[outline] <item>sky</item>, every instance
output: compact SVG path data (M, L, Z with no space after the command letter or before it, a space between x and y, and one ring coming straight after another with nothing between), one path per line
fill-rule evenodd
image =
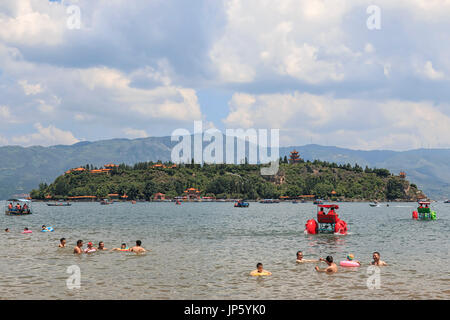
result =
M347 1L317 0L148 0L1 0L0 5L0 145L46 146L116 138L138 138L150 136L167 136L181 127L193 132L195 120L201 120L205 129L214 127L224 132L228 128L279 129L281 146L302 145L311 143L365 150L383 149L404 150L419 148L450 148L450 0L351 0Z

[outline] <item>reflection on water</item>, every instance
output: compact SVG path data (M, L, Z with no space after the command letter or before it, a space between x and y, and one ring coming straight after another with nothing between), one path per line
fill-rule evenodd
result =
M303 231L306 221L316 215L314 205L285 203L266 205L252 202L249 208L234 208L232 203L183 203L180 207L170 203L118 203L108 206L96 204L76 203L69 207L48 207L44 204L35 203L35 215L19 217L0 216L2 230L10 227L11 233L1 233L0 285L1 299L446 299L450 298L448 256L449 205L437 204L438 221L423 222L410 220L413 204L399 204L388 207L372 208L365 203L341 203L339 213L349 226L350 235L305 235ZM306 260L332 255L337 263L350 253L367 265L360 268L340 268L338 274L331 275L314 272L315 263L295 264L297 250L302 250ZM152 251L140 256L130 253L109 251L79 256L71 254L77 239L96 244L102 240L109 249L117 247L124 241L131 247L137 239L142 240L143 246ZM381 269L380 290L368 290L366 283L368 278L367 267L374 251L379 251L389 266ZM78 265L81 271L81 288L70 290L66 287L67 266ZM255 269L257 261L264 263L264 268L273 272L272 277L250 277L249 272ZM54 226L56 232L46 233L38 232L42 224ZM67 238L68 249L57 248L61 236ZM20 234L24 227L28 227L35 232L29 235Z

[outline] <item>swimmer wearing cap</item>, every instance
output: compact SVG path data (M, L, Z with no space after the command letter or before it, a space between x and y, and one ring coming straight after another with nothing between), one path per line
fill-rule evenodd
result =
M347 254L347 260L350 261L358 263L361 267L361 262L357 260L354 260L354 256L353 254L349 254L348 256Z
M88 242L87 247L84 251L84 253L92 253L98 250L94 247L93 246L92 242Z

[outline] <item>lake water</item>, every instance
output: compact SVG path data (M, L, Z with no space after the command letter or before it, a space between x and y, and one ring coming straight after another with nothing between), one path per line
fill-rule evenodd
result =
M307 220L316 216L315 206L309 203L303 204L282 203L278 204L250 203L250 208L234 208L232 203L184 203L178 206L173 203L119 203L103 206L98 203L75 203L70 207L49 207L44 203L33 203L34 215L13 217L1 214L0 281L0 299L450 299L449 241L450 218L450 204L439 203L432 205L438 216L438 221L412 221L411 215L416 203L391 203L389 207L372 208L366 203L340 203L339 216L348 223L349 234L345 236L325 235L304 235L303 230ZM295 263L297 250L303 250L306 259L332 255L337 263L352 252L359 261L370 263L373 251L378 251L389 266L380 268L380 288L371 290L367 288L368 266L357 268L340 268L337 274L330 275L314 272L315 263L299 265ZM142 240L143 247L152 251L142 255L120 252L100 252L78 256L71 254L77 239L96 244L104 240L106 248L119 247L123 241L132 246L137 239ZM81 271L81 288L69 290L66 285L67 267L77 264ZM265 268L274 274L270 277L252 277L247 274L261 261ZM42 224L55 227L55 232L47 233L38 232ZM57 249L61 237L67 238L67 249ZM35 232L28 235L20 234L25 226ZM11 233L3 232L7 226Z

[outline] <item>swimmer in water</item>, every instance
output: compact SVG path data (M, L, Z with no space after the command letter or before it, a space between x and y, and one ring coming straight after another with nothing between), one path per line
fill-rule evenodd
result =
M318 262L321 260L315 260L303 259L303 255L302 251L299 251L298 250L297 255L296 263L303 263L314 262Z
M255 276L263 274L266 275L272 275L272 273L263 269L263 264L261 263L257 263L256 267L258 268L250 273L251 276Z
M88 242L87 248L84 251L84 253L92 253L98 250L94 247L93 246L92 242Z
M44 225L42 225L42 231L46 230L47 231L48 231L47 227Z
M348 256L347 254L347 261L350 261L355 262L359 264L361 267L361 262L357 260L354 260L354 256L353 254L349 254Z
M60 240L60 244L57 246L60 248L65 248L66 246L66 240L65 238L61 238Z
M81 254L82 252L83 241L82 240L78 240L73 253L76 254Z
M328 267L323 269L320 269L317 265L315 268L316 271L319 272L334 273L338 271L337 265L333 262L333 257L331 256L327 256L326 259L320 258L319 260L321 261L325 261L328 265Z
M5 232L10 232L9 228L7 228L6 227Z
M142 247L141 246L142 242L139 240L136 241L136 246L133 247L129 250L132 252L139 253L137 254L146 252L146 250Z
M127 251L131 250L127 247L126 243L122 243L120 248L115 248L111 250L113 251Z
M104 242L102 241L100 241L98 245L97 251L98 250L100 251L107 250L104 246Z
M380 259L380 253L378 252L374 252L373 255L373 260L371 264L373 265L380 266L387 266L387 263L381 260Z

